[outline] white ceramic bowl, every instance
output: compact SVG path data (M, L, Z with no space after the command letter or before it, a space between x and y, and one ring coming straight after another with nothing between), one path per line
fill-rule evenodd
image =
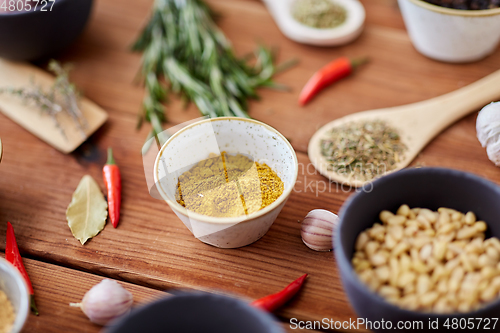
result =
M162 197L191 232L201 241L214 246L224 248L237 248L253 243L262 237L268 230L277 217L287 200L296 182L298 170L298 162L293 148L283 135L273 128L263 123L250 119L231 117L221 117L223 118L207 119L189 125L172 135L160 150L156 159L154 169L155 182L159 192ZM251 214L237 217L214 217L198 214L186 209L175 200L178 178L183 173L191 168L195 163L208 158L211 152L219 156L222 151L232 154L240 153L252 157L255 161L268 164L278 175L284 183L284 191L278 199L267 207Z
M482 59L493 52L496 48L500 40L500 8L484 10L462 10L446 8L430 4L421 0L398 0L407 30L414 46L419 52L433 59L446 62L470 62Z
M11 333L17 333L21 332L29 313L30 296L25 281L17 269L4 259L0 257L0 289L5 293L12 304L16 315L13 327L12 328Z

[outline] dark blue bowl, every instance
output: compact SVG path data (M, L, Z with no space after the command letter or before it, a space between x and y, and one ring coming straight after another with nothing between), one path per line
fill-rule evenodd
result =
M497 300L474 312L447 315L409 311L391 304L370 290L358 278L351 264L355 242L359 234L379 220L378 215L383 209L395 212L400 205L407 204L411 207L420 207L436 210L440 207L452 208L464 212L473 211L479 219L487 222L490 236L500 237L500 187L489 181L472 174L455 170L440 168L420 168L403 170L384 177L374 182L371 191L360 192L348 199L339 212L340 221L334 242L336 261L340 271L343 285L349 300L359 317L372 322L390 321L393 329L372 329L378 332L390 331L394 332L399 321L422 322L423 328L413 330L414 332L433 331L429 329L429 323L438 320L439 329L458 331L462 328L464 332L483 331L486 320L490 322L490 331L500 331L500 322L492 329L495 322L492 318L498 318L500 311L500 300ZM484 318L480 329L476 326L471 330L467 318ZM448 318L449 328L443 326ZM451 326L452 322L457 322L458 326ZM404 328L404 332L412 330ZM475 326L479 320L474 320Z
M56 0L51 11L48 10L53 3L49 2L46 11L41 11L41 6L39 5L36 11L24 11L5 14L0 12L0 57L16 60L34 60L52 55L62 50L71 44L80 34L85 26L90 14L93 0Z
M187 293L163 299L134 310L130 314L111 326L106 333L136 333L140 332L157 333L171 332L178 333L284 333L280 325L276 323L270 315L249 305L243 301L225 296L202 293Z

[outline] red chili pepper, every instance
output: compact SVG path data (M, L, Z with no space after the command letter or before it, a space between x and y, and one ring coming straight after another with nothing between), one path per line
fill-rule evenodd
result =
M108 147L108 160L106 164L103 168L103 174L104 180L107 190L108 201L108 205L110 220L114 228L116 228L118 224L120 215L121 195L121 178L120 171L113 158L112 149Z
M304 275L294 281L281 291L277 293L270 295L254 301L250 304L261 309L269 312L273 312L281 307L291 299L301 288L308 274L304 274Z
M299 97L299 104L303 106L308 102L320 91L327 86L345 77L349 76L356 67L367 62L366 58L352 60L346 57L341 57L329 63L314 74L308 81L302 90Z
M7 222L6 246L5 253L5 259L18 269L21 274L25 280L29 290L30 294L30 304L32 312L36 315L39 315L39 313L35 303L34 292L30 279L24 266L22 260L17 244L15 237L14 230L10 222Z

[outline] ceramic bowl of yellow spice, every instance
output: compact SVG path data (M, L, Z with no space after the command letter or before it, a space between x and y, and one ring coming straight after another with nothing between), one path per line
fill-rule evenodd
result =
M265 124L251 119L232 117L223 117L212 119L207 119L188 125L171 136L163 146L157 156L154 168L155 183L161 196L196 238L205 243L222 248L235 248L248 245L260 239L269 229L284 206L296 182L298 170L297 158L294 150L285 137L273 128Z
M0 332L13 333L20 333L27 319L29 312L29 293L25 281L17 269L3 258L0 258Z

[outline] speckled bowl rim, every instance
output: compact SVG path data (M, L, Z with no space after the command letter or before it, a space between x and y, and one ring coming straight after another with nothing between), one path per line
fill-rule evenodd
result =
M422 0L406 0L411 2L416 5L428 10L442 14L455 16L470 17L486 17L491 16L500 15L500 8L480 10L466 10L454 9L443 7L437 5L431 4Z
M155 184L158 184L158 165L161 157L166 147L182 133L194 127L206 122L233 121L242 121L251 123L255 125L263 127L277 135L288 147L292 153L294 169L294 175L289 189L284 191L276 201L262 209L249 215L244 215L236 217L213 217L196 213L188 210L177 202L170 200L161 187L159 187L158 191L162 197L171 208L186 216L194 219L198 221L217 224L231 224L250 221L267 214L277 208L289 197L295 186L298 174L298 160L294 149L287 139L278 131L274 128L262 122L252 119L236 117L220 117L216 118L200 120L181 129L171 136L163 145L157 155L154 166L154 176Z

